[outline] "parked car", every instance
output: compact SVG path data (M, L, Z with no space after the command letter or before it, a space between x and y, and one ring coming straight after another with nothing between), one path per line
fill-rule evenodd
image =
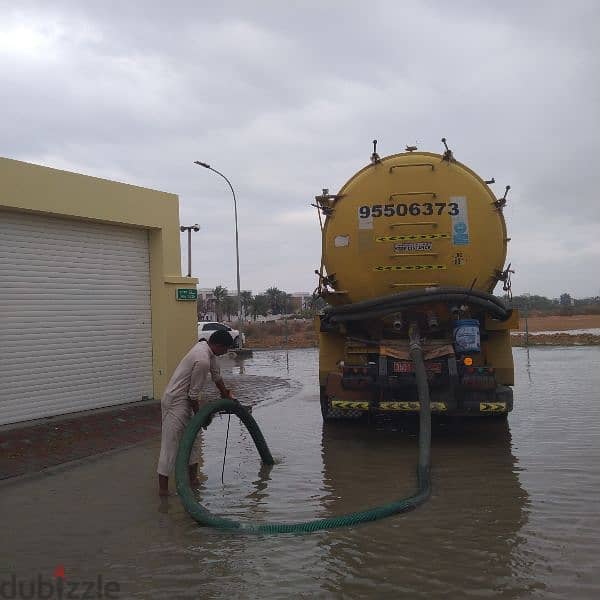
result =
M237 330L232 328L229 326L222 323L214 322L210 322L198 321L198 337L199 341L204 340L208 340L214 331L219 330L224 330L230 333L234 341L234 347L237 348L241 347L245 341L245 336Z

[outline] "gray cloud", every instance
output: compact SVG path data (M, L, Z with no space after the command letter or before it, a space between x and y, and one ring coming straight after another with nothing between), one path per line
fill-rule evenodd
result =
M310 202L323 186L335 190L368 161L371 139L378 137L382 154L394 153L417 141L421 149L439 151L445 135L457 157L485 177L495 176L498 195L506 184L513 186L505 214L512 239L509 258L517 270L513 289L556 296L565 290L578 296L600 294L600 285L594 277L600 254L594 235L600 219L599 203L594 199L600 176L592 163L599 140L599 44L596 32L600 11L597 2L428 2L415 5L393 2L307 2L293 7L281 2L226 2L216 6L190 2L54 2L5 3L0 29L0 62L2 155L179 193L183 223L200 223L202 231L194 236L194 270L203 286L235 285L232 199L224 180L192 164L197 158L209 162L232 179L239 201L242 286L258 291L273 284L291 291L313 289L320 251L318 221Z

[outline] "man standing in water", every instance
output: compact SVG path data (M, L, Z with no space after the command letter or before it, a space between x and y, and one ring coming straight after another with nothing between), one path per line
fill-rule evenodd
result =
M229 348L233 346L233 340L228 331L218 330L213 333L207 342L203 340L194 345L175 370L165 390L161 404L162 422L161 447L157 470L160 496L168 496L168 478L174 467L180 440L184 430L194 414L198 411L201 400L201 391L209 373L223 398L235 399L231 392L224 384L216 358L226 353ZM189 474L192 487L198 484L197 476L198 462L196 442L190 459Z

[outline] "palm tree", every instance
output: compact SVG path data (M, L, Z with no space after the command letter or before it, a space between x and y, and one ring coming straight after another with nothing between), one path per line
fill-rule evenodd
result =
M282 301L282 296L284 293L276 287L272 286L266 290L265 295L269 304L271 310L273 314L281 314L283 302Z
M250 308L253 319L256 320L258 315L266 315L269 309L269 303L267 297L264 295L255 295L251 302Z
M212 292L213 297L215 305L215 310L217 318L217 321L221 321L225 298L229 297L228 296L228 291L225 287L218 285Z
M228 315L228 320L231 321L231 315L236 312L237 308L237 301L234 297L227 295L223 300L222 307L223 305L223 312Z
M241 291L241 299L242 311L244 318L248 314L248 310L251 305L253 297L251 291ZM242 318L242 315L239 316Z
M282 292L281 297L282 307L282 311L285 315L286 314L290 313L292 309L292 295L288 293L284 292Z

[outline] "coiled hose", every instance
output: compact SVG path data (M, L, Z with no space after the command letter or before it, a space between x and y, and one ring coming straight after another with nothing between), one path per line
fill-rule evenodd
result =
M251 435L263 463L267 465L274 465L271 453L256 421L239 403L228 399L222 399L208 404L200 409L188 425L183 435L178 451L176 466L177 491L186 510L199 524L226 530L236 530L243 532L272 534L279 533L308 533L320 530L344 527L381 519L414 509L428 498L431 491L430 472L431 419L428 382L418 332L415 326L411 335L410 354L414 362L420 403L420 422L418 466L417 470L418 490L413 496L366 510L333 517L295 523L244 523L231 519L214 515L197 502L190 485L188 467L193 445L200 428L208 425L213 415L218 412L234 414L243 422Z
M510 316L511 310L499 299L489 293L473 289L457 287L442 287L423 290L412 290L373 299L326 309L321 317L321 321L334 323L379 318L400 310L433 302L442 302L448 304L470 304L484 310L496 319L505 320Z

